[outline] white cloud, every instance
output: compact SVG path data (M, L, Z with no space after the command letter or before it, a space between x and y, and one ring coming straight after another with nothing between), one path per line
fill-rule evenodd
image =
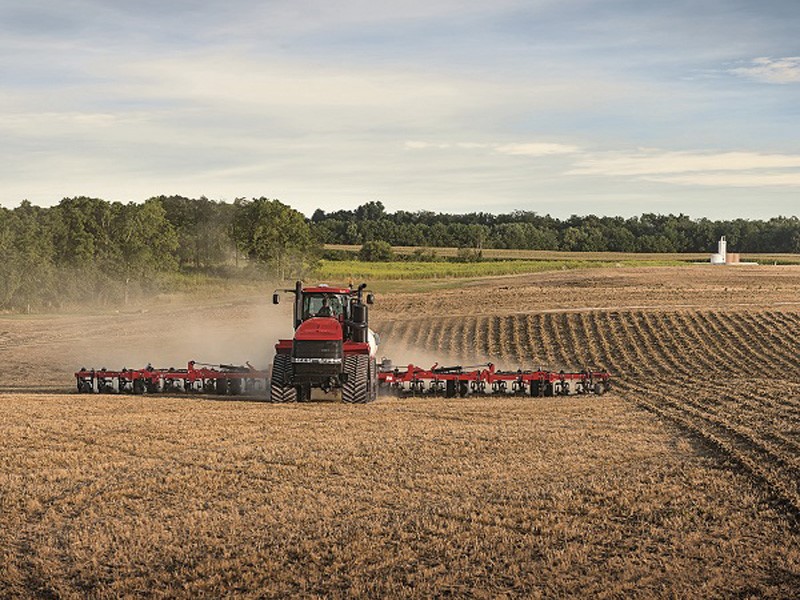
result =
M501 144L442 143L419 141L410 141L405 144L407 150L445 150L454 151L467 148L481 148L486 150L484 157L492 155L501 161L504 156L551 157L558 158L557 162L548 161L538 176L553 180L572 181L585 176L632 182L652 182L692 186L737 187L800 187L800 155L786 154L764 154L752 152L727 152L709 153L686 151L681 152L652 149L641 149L636 152L599 151L591 152L574 145L540 142ZM494 167L501 170L508 167L495 162ZM462 154L456 155L467 161L467 155Z
M749 66L730 69L729 72L735 75L748 78L767 83L780 84L800 83L800 57L786 57L780 58L760 57L753 60Z
M146 114L136 113L78 112L72 111L66 112L22 112L0 115L0 131L24 133L28 135L57 135L61 133L71 133L88 127L95 128L107 128L126 124L138 126L148 118Z
M629 176L712 171L738 171L760 169L773 169L800 168L800 155L766 154L747 152L704 153L690 152L668 152L653 150L643 150L636 154L624 153L611 153L588 156L576 162L576 166L569 173L578 174L620 176Z
M581 151L579 146L547 142L534 142L503 144L472 142L460 142L456 143L444 142L406 141L405 147L412 150L417 149L487 149L496 154L504 155L537 157L553 155L574 154Z
M530 143L521 143L501 145L495 147L495 151L501 154L524 156L532 156L536 157L541 156L567 154L573 154L581 150L578 146L557 143L539 142L532 142Z
M730 187L750 187L754 188L765 187L800 187L800 172L747 172L741 173L717 172L715 173L695 173L683 175L675 175L666 177L658 176L644 176L642 180L664 183L699 186Z
M577 161L572 169L567 171L566 175L584 175L628 178L635 180L684 185L733 187L800 186L800 155L786 154L763 154L751 152L702 153L698 152L670 152L648 149L644 149L636 153L609 153L586 156Z
M411 150L439 149L446 149L454 147L454 145L449 143L437 143L421 141L406 141L405 144L405 148Z

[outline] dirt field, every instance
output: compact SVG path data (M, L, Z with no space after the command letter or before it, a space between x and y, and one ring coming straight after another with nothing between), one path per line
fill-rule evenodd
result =
M496 399L384 399L362 408L326 403L287 405L194 398L80 396L73 394L72 371L81 366L179 365L189 360L267 362L275 336L288 333L286 314L260 298L240 298L190 307L176 300L136 312L90 317L0 318L0 440L0 596L99 597L128 595L215 596L227 590L246 597L314 596L599 597L794 597L800 588L800 267L698 267L590 270L491 279L456 290L378 298L372 319L384 342L382 352L401 363L441 358L468 363L491 360L507 368L604 366L615 374L616 391L599 398Z

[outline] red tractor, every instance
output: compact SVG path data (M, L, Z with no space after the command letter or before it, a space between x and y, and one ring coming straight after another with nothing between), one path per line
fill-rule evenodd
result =
M376 363L377 337L368 327L368 304L373 304L373 295L364 293L367 284L362 284L355 289L351 287L337 288L324 285L305 287L298 281L293 289L277 290L273 295L273 304L279 304L281 292L294 293L294 339L278 341L271 374L271 399L276 402L290 402L310 399L313 387L327 392L340 388L343 401L347 403L365 403L376 399L378 388L378 368Z

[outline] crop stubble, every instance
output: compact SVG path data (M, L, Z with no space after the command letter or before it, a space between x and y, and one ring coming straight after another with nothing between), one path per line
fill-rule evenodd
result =
M464 324L466 345L453 358L496 360L510 367L563 369L604 366L616 375L616 384L623 396L676 423L718 448L728 460L747 470L800 516L800 494L798 488L798 388L800 384L797 333L800 329L799 313L763 311L731 312L703 309L674 312L634 310L626 311L528 314L505 317L459 317ZM436 331L447 326L434 318L408 326ZM523 327L534 332L523 345L511 332ZM392 331L403 330L404 322L394 323Z
M800 586L800 551L796 538L800 498L800 375L798 353L800 269L758 271L749 281L737 270L686 269L559 274L493 281L466 290L380 299L374 314L388 355L420 362L442 356L465 362L493 360L509 368L605 366L615 374L616 391L601 398L443 400L430 398L384 401L361 408L324 405L277 406L177 398L131 398L7 394L0 424L4 445L0 486L0 558L6 567L0 577L0 595L98 596L137 593L192 595L234 589L243 595L540 596L566 595L791 596ZM6 342L21 341L18 360L33 365L37 349L21 332L6 331ZM79 336L74 325L58 322L50 356Z

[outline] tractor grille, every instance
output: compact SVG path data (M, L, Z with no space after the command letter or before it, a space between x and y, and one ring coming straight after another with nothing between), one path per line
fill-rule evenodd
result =
M296 340L293 344L292 360L295 383L312 383L325 381L340 374L342 370L342 340L327 340L323 341L313 340Z

